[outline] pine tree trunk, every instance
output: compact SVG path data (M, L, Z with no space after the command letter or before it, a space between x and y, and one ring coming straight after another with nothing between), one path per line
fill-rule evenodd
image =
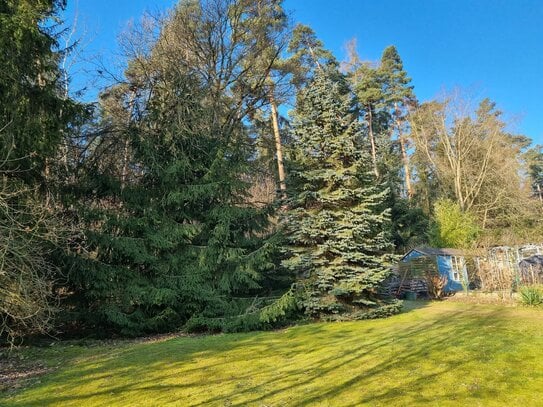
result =
M279 186L281 193L281 197L284 198L286 190L285 173L283 159L282 143L281 140L278 119L277 104L273 92L273 87L270 88L269 95L269 100L271 108L271 112L273 129L275 141L276 152L278 172L279 182Z
M402 133L401 123L399 118L397 114L395 119L398 132L398 138L400 146L401 153L404 170L404 179L408 200L412 199L414 194L413 193L410 171L409 162L409 157L407 153L406 141ZM398 111L397 104L395 104L395 109L397 113Z
M405 180L405 184L408 198L410 201L413 197L413 193L410 173L409 164L409 158L407 154L406 143L404 138L400 133L399 140L402 158L404 168Z
M379 173L377 165L376 148L374 135L373 130L373 120L372 107L370 106L368 110L368 121L369 135L371 146L371 150L373 167L374 173L377 179L379 177Z
M312 47L308 47L309 51L318 69L322 72L322 68L316 55Z

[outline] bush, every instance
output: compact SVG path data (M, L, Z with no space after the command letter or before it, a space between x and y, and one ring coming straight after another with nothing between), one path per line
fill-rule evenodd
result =
M520 289L520 293L521 297L520 300L523 305L531 306L535 306L543 304L543 288L538 286L525 286Z
M432 299L441 299L444 294L444 290L448 280L446 275L441 275L437 272L428 271L425 273L425 277L428 287L428 293Z
M457 203L447 199L441 199L434 204L434 219L430 229L429 237L431 245L437 247L467 248L472 246L477 239L480 231L477 225L475 217L471 213L462 211Z
M384 318L392 316L397 314L401 312L403 304L403 302L399 300L392 300L387 304L383 304L377 308L355 314L353 319L361 320L374 319Z
M27 335L45 333L52 329L51 318L55 312L53 290L53 284L57 269L50 261L50 257L58 242L63 239L66 231L59 221L51 214L49 209L37 197L36 190L7 176L0 167L0 345L7 341L12 344L18 339Z

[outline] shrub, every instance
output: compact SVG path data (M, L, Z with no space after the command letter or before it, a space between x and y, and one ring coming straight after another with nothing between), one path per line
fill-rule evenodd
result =
M520 293L521 297L520 300L523 305L534 306L538 305L543 304L543 289L538 286L525 286L520 289Z
M0 345L6 341L13 344L15 340L27 335L45 333L52 328L52 317L55 310L52 289L55 276L58 270L50 261L50 257L58 242L62 241L67 231L45 205L37 198L36 190L7 177L6 172L0 167Z
M428 291L431 298L436 299L441 299L444 294L444 289L448 281L447 276L431 271L427 271L425 274L425 278L428 286Z
M355 314L353 319L361 320L372 319L384 318L400 313L402 309L403 302L399 300L391 300L388 304L384 304L377 308Z
M458 204L448 199L441 199L434 204L434 219L430 229L429 237L431 245L438 247L466 248L471 246L476 240L480 232L474 216L468 212L463 212Z

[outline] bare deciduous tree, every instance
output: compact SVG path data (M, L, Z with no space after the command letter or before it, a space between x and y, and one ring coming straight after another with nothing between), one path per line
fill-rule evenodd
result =
M522 189L519 156L521 147L517 138L508 133L499 111L495 110L495 105L487 99L483 100L475 111L471 107L470 101L455 94L451 94L444 101L425 103L411 115L411 130L417 154L425 160L438 180L443 193L455 199L463 211L470 211L477 214L484 228L490 219L518 209L519 198L525 195Z
M62 234L62 229L51 213L51 208L39 200L39 195L32 188L15 181L10 175L11 171L2 171L0 162L0 340L5 339L12 343L19 337L29 334L46 332L51 328L50 321L54 311L52 285L55 266L47 260L51 249L59 240Z

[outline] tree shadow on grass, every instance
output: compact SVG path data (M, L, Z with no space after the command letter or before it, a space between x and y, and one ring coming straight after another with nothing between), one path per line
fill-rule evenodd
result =
M421 309L430 306L433 302L429 300L420 299L416 299L418 300L403 300L402 310L401 313L407 313Z
M180 338L158 343L142 344L113 352L105 358L88 359L51 376L42 384L54 392L43 395L32 391L22 395L21 401L30 406L65 405L181 405L185 406L230 405L322 405L331 400L346 406L371 405L397 405L398 400L433 404L470 397L475 400L498 396L496 387L509 384L507 376L494 378L494 387L485 387L484 383L468 388L445 385L455 373L465 376L470 372L474 363L483 366L491 361L501 352L515 346L515 337L510 335L494 336L492 347L484 347L484 337L506 329L499 310L490 309L483 313L454 307L447 310L413 320L411 312L386 320L305 325L280 332L225 335L200 338ZM470 377L459 377L469 385Z

